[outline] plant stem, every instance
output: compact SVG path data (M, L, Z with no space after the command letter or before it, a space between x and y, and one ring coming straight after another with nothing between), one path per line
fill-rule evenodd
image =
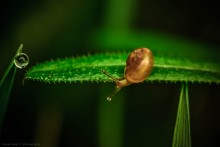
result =
M2 126L3 122L3 121L7 107L7 106L9 99L9 98L13 84L15 76L17 69L14 64L14 60L17 54L22 52L23 44L21 44L18 49L15 55L11 61L11 62L6 70L6 71L3 76L0 82L0 133L1 131Z
M102 147L122 147L123 145L123 109L124 109L123 105L124 101L123 96L123 92L117 95L117 100L115 97L114 101L110 102L109 103L106 99L106 94L108 93L106 90L106 88L101 88L100 91L100 96L99 117L99 121L98 125L99 129L99 146Z

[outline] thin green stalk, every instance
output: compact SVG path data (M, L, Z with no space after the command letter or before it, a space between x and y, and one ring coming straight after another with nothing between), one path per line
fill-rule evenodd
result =
M188 84L186 83L182 83L180 98L179 102L177 115L173 138L172 147L191 147L191 140L190 123L190 116L189 105L188 88Z
M107 93L105 88L101 88L100 91L100 97L99 116L99 121L98 125L99 131L99 147L122 147L123 145L123 105L124 101L123 96L123 92L117 95L117 98L110 102L106 100L103 101L103 97L105 97L107 96L106 92Z
M15 55L11 61L11 62L6 70L6 71L3 76L0 82L0 132L2 127L3 121L7 107L7 106L9 99L10 95L14 80L17 69L14 64L14 60L17 54L22 52L23 45L21 44L18 49Z

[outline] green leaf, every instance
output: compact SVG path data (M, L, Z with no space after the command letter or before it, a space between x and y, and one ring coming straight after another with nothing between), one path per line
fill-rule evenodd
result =
M172 146L175 147L191 147L191 139L190 122L190 115L189 106L188 89L188 84L186 83L182 83L181 91L180 96L179 102L177 115L175 127L174 132L173 141Z
M107 53L105 54L101 54L91 55L74 58L59 59L54 61L49 61L36 65L27 71L25 78L40 81L49 82L75 82L79 81L81 82L85 81L94 82L107 82L111 81L108 77L104 75L101 71L103 69L110 73L110 74L116 78L122 78L124 73L124 68L126 63L126 59L129 53ZM180 81L197 82L216 83L220 83L220 64L213 62L208 62L195 60L186 59L178 57L172 57L156 55L154 57L154 66L153 70L147 81L168 81L175 82Z

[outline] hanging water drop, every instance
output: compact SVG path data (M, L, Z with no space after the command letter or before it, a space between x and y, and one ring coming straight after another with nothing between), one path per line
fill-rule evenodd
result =
M21 53L17 54L14 60L14 64L15 64L17 68L25 68L29 63L29 57L24 53Z

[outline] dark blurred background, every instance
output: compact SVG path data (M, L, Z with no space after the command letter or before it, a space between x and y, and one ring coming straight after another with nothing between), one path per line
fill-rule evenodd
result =
M1 78L14 55L20 43L24 44L23 51L29 55L30 63L27 69L40 62L47 60L103 52L122 51L144 46L150 48L156 52L186 57L205 59L219 61L220 21L220 10L217 1L207 1L195 0L191 1L135 0L66 0L62 1L56 0L32 0L6 1L1 1L0 16L0 76ZM128 146L134 147L139 146L171 146L181 83L179 83L149 82L130 86L125 88L116 95L114 100L110 103L106 101L106 96L114 89L114 83L104 83L47 84L39 82L26 81L22 87L22 80L26 70L18 70L13 87L0 138L0 146L4 143L30 143L46 147L83 146L117 147ZM189 83L189 93L191 113L191 122L192 146L216 146L220 132L219 120L220 112L220 85L200 83ZM213 55L206 54L207 49L217 53Z

